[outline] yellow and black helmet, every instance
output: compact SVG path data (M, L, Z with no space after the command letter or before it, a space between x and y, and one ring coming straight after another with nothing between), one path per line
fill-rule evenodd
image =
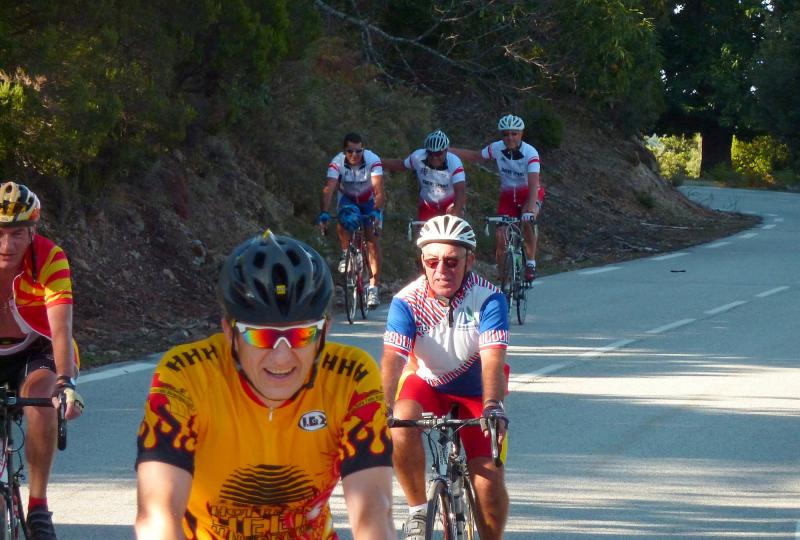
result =
M0 184L0 227L16 227L32 225L38 222L40 217L41 207L38 197L25 185L10 181Z

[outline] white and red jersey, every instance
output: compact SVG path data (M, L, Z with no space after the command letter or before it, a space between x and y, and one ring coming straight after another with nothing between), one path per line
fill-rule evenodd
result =
M492 143L482 149L481 154L484 159L488 160L492 159L496 161L501 180L501 192L516 191L522 189L528 190L528 173L540 173L540 158L536 149L523 141L517 150L511 150L507 148L504 142L500 140Z
M339 180L338 190L340 194L352 199L359 204L371 199L374 193L372 178L383 175L382 163L379 156L370 150L364 149L363 158L359 165L352 166L346 161L344 151L337 154L328 165L327 174L327 180Z
M445 164L440 168L431 168L427 163L427 151L423 149L418 149L408 156L402 163L407 170L414 170L420 186L420 200L435 206L445 202L452 202L455 197L453 185L466 180L462 161L454 154L447 151Z
M507 302L504 295L496 286L474 272L469 272L462 286L447 307L437 299L427 283L425 276L421 276L396 294L389 307L383 345L408 360L412 355L416 364L416 374L439 391L461 395L481 395L482 390L480 351L491 348L507 349L509 327Z

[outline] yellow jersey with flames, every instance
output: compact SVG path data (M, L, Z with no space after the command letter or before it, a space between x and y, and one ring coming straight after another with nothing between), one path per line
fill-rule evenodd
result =
M228 340L220 333L198 342L182 345L167 352L156 368L139 432L137 462L160 461L188 470L193 476L190 498L182 523L187 540L242 540L335 539L328 499L340 477L374 466L391 466L391 445L378 366L374 359L359 348L328 342L321 353L313 386L279 408L271 409L260 402L236 371Z

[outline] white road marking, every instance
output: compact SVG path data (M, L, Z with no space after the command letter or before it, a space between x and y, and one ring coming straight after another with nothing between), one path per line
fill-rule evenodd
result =
M789 286L780 286L782 287L778 287L763 292L755 295L756 297L760 298L764 298L769 296L786 290L789 289Z
M726 241L720 241L722 242L718 242L704 246L702 246L708 249L714 249L725 246L726 245L728 245L732 242Z
M784 218L780 217L776 218L774 220L775 223L780 223L784 222Z
M590 270L580 271L579 274L584 275L589 275L603 273L612 271L620 269L622 267L612 266L600 268Z
M745 233L737 237L738 238L743 239L747 239L752 238L759 235L757 234L759 233L751 232L749 233Z
M547 375L558 371L575 363L573 362L554 364L545 367L533 372L513 375L509 378L509 390L511 391L516 390L523 386L533 383L537 380Z
M157 363L134 363L122 367L104 370L99 372L87 374L79 377L78 382L82 384L102 380L113 378L135 372L146 370L153 370Z
M687 325L697 320L693 318L687 318L670 323L647 331L646 333L651 334L658 334L664 332Z
M710 315L715 315L732 309L739 306L747 303L747 301L737 301L706 311L705 310L705 314Z
M608 352L610 352L634 343L637 340L631 339L624 339L612 343L606 346L582 353L579 355L586 358L590 357L596 357Z
M657 257L653 257L652 260L659 261L661 261L675 258L690 254L687 252L677 252L671 254L659 256Z
M767 225L763 225L761 228L765 230L774 228L777 225L773 224L769 224Z

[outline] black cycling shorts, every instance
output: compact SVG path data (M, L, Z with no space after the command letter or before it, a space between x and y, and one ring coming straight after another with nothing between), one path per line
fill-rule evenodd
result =
M41 337L34 341L24 350L11 355L4 356L0 355L0 385L8 382L11 389L18 390L29 374L38 369L49 369L55 373L56 369L53 354L51 340Z

